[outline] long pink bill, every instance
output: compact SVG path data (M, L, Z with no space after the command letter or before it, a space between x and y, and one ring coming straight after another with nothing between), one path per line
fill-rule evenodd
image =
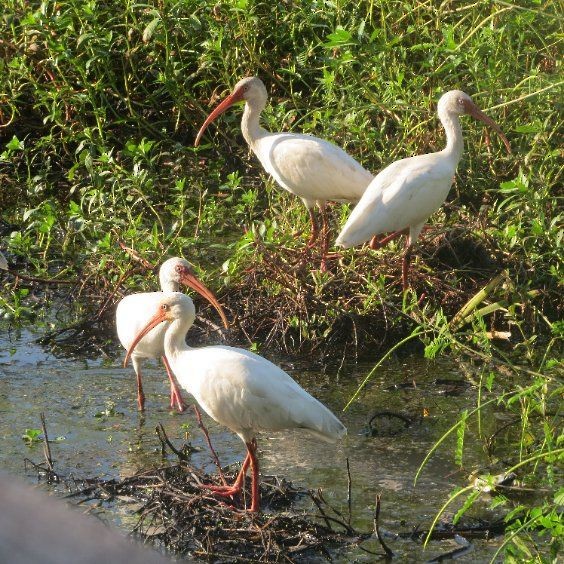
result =
M242 89L236 90L222 101L209 115L204 122L197 134L196 139L194 145L198 146L201 138L204 132L210 123L214 121L217 117L223 113L230 107L243 99L243 91Z
M197 292L209 302L216 310L220 316L225 327L228 328L229 326L226 316L219 302L216 297L194 274L185 272L181 276L180 281Z
M149 333L153 328L157 326L161 323L168 320L167 315L168 310L160 309L150 320L147 324L137 335L133 341L128 349L124 362L124 368L126 367L133 352L135 348L141 339Z
M511 149L510 144L508 140L497 123L483 112L474 104L468 104L467 107L468 114L476 119L481 121L491 128L499 135L503 142L509 155L511 153Z

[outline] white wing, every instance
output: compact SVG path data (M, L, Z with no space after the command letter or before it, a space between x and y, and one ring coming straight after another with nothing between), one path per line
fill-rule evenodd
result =
M455 169L449 160L443 158L442 153L433 153L409 158L394 162L376 176L351 214L337 239L336 244L347 248L368 241L373 235L401 230L422 223L443 204L450 188Z
M282 133L280 134L269 134L257 140L253 149L266 171L270 173L281 186L310 203L329 201L358 201L373 178L372 174L365 169L353 158L334 144L312 136L299 134Z
M255 436L256 431L302 428L325 440L333 442L346 433L346 428L327 408L303 389L284 371L269 361L249 351L232 347L216 346L184 351L170 359L172 367L182 387L194 396L207 413L218 422L228 427L238 434L247 442Z

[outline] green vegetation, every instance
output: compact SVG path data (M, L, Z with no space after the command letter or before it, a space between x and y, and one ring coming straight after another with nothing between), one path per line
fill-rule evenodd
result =
M557 538L563 495L556 493L555 460L562 446L559 365L562 340L562 222L557 189L563 183L558 132L562 130L562 4L554 1L403 2L399 0L298 2L170 0L142 4L85 0L63 2L6 0L0 19L0 244L14 270L39 278L80 281L74 293L72 316L78 321L95 308L102 320L121 293L155 287L154 276L117 245L120 241L156 266L167 256L183 255L204 269L202 276L236 318L240 337L292 353L313 350L323 354L374 354L375 348L405 340L423 343L427 355L462 354L475 359L483 375L477 387L477 405L455 424L457 461L463 459L465 431L487 444L486 422L493 404L521 422L495 439L514 451L526 480L551 494L530 504L512 504L514 535L507 539L506 554L536 559L529 536L538 527ZM262 119L268 130L307 132L336 142L374 173L398 158L440 149L445 139L435 115L437 98L448 89L462 88L501 125L514 151L509 157L498 140L469 119L464 122L466 149L446 205L430 219L431 229L420 239L412 271L413 291L401 296L399 242L379 251L349 249L322 274L315 251L304 254L309 219L301 202L273 184L246 147L239 130L240 109L228 112L207 130L202 148L193 148L195 134L208 112L242 75L261 76L272 96ZM0 314L10 320L49 319L44 304L66 286L50 285L30 296L28 285L1 274ZM345 221L349 208L338 204L331 209L334 230ZM506 332L512 336L500 346L491 338ZM500 379L501 366L513 377ZM491 504L510 503L496 496Z
M24 434L22 434L22 440L24 440L27 446L31 447L42 440L41 429L27 429L26 427Z

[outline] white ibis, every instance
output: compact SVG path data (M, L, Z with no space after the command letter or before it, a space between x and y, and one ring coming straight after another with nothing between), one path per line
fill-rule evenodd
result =
M369 185L361 199L350 215L336 241L337 245L347 248L366 242L376 235L388 232L395 232L378 243L383 245L404 231L409 231L402 267L402 280L404 292L408 286L408 273L411 251L428 217L441 207L446 198L452 184L455 172L463 151L463 139L459 116L468 114L483 122L499 134L509 153L511 152L509 142L497 124L479 109L468 95L458 89L445 93L440 99L438 105L438 115L446 133L447 145L442 151L403 159L393 163L380 172Z
M329 234L325 209L326 201L358 202L374 176L343 150L330 142L309 135L290 133L271 133L260 127L260 115L266 104L268 97L266 89L262 81L256 77L248 77L239 81L231 94L218 105L207 118L198 132L195 142L197 147L205 130L211 122L235 103L245 100L245 105L241 125L243 135L249 146L267 172L285 189L301 198L309 212L311 223L311 236L307 246L312 246L317 238L319 231L313 209L317 203L321 211L323 225L322 232L322 269L326 269L326 258Z
M259 468L256 456L256 434L260 431L278 431L288 429L297 429L305 431L317 438L333 443L346 434L346 428L327 408L303 389L284 371L269 361L247 350L225 346L214 346L199 348L190 348L185 341L185 335L195 320L195 310L192 300L186 295L177 292L162 294L146 324L131 343L125 361L125 365L141 339L165 320L171 322L166 329L164 344L166 356L182 388L194 396L199 404L211 418L232 430L243 440L247 448L247 454L238 477L232 486L204 486L222 497L232 496L241 491L249 464L252 472L252 492L251 511L258 511L260 507L259 482Z
M116 326L119 339L123 347L128 350L139 331L145 324L147 318L159 302L165 292L178 291L182 283L196 291L210 302L218 312L225 326L228 327L228 323L220 304L214 295L196 276L190 263L183 258L175 257L164 262L159 271L159 277L162 292L139 293L126 296L119 303L116 310ZM141 359L146 358L161 358L166 369L171 387L170 406L174 408L175 402L180 412L184 410L184 404L165 354L164 343L164 338L166 326L156 328L139 342L132 357L132 363L137 377L137 397L139 410L143 410L145 398L141 380Z

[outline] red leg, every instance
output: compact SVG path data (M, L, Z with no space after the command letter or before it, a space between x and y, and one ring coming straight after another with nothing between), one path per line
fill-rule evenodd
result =
M249 453L247 455L243 463L240 471L235 481L232 486L222 485L224 486L219 486L204 484L201 486L212 491L216 494L222 497L229 497L241 492L244 483L244 479L251 460Z
M380 248L384 246L401 235L402 234L407 234L409 230L408 228L406 229L397 231L387 236L379 241L376 238L376 236L373 237L370 242L370 247L375 250Z
M247 449L247 454L237 478L232 486L225 486L203 485L202 487L210 490L215 494L221 497L230 497L241 492L244 484L244 480L249 464L252 472L252 483L251 488L252 498L250 512L256 512L260 511L259 466L256 454L257 444L255 438L251 442L246 443Z
M144 411L145 399L145 395L143 389L141 375L141 366L139 361L134 357L132 361L136 376L137 386L137 398L138 408L140 411Z
M215 463L218 469L221 480L224 485L226 485L226 481L224 476L218 456L213 447L207 430L203 423L200 412L197 405L193 404L192 406L194 410L198 423L200 429L202 430Z
M314 244L319 234L319 229L313 208L308 208L308 212L310 217L311 225L311 232L310 237L306 246L307 248L311 248Z
M256 512L260 511L260 501L259 478L259 467L258 460L256 456L256 452L257 446L256 439L253 439L253 441L247 444L248 454L250 461L252 476L252 493L251 512Z
M408 275L411 256L412 249L412 245L407 244L402 263L402 281L403 291L406 292L409 286Z
M379 246L378 235L374 235L371 239L369 243L369 247L373 250L375 250L379 248Z
M179 412L183 412L185 408L185 405L183 400L175 377L173 373L166 357L162 356L161 358L165 367L170 383L171 388L170 397L170 407L173 409L176 403Z
M329 243L329 228L327 215L326 210L326 206L324 203L320 208L321 210L322 221L320 251L321 249L321 263L320 268L322 272L326 272L328 270L326 261Z

